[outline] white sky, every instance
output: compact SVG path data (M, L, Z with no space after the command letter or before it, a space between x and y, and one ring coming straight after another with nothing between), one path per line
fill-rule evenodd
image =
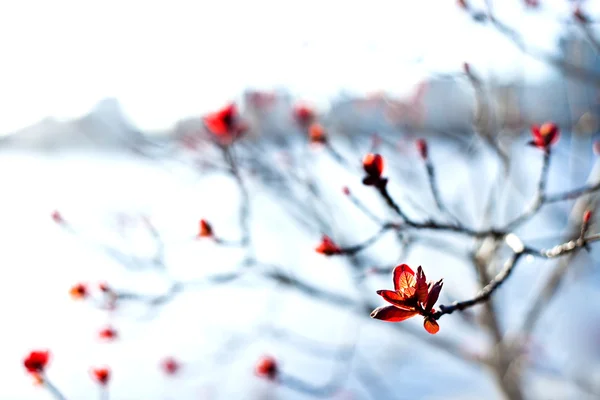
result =
M312 0L166 1L7 0L0 2L0 132L5 133L35 122L46 116L67 118L83 114L104 96L118 97L132 121L145 129L168 128L179 118L204 112L239 94L244 87L270 88L276 86L287 87L296 94L322 104L341 89L361 92L378 90L401 91L428 70L457 70L466 58L476 67L510 71L520 58L510 45L488 29L473 26L456 7L454 0L360 0ZM524 13L519 0L505 0L496 11L516 26L525 26L532 42L552 47L552 25L546 20ZM423 64L413 64L421 57ZM556 0L547 4L567 2Z

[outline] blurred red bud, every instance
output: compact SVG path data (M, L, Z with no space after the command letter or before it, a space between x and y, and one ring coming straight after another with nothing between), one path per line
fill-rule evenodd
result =
M63 224L65 221L64 219L59 211L56 210L51 213L51 217L55 223L59 224Z
M117 338L118 334L116 330L112 327L110 326L106 326L108 327L103 328L98 332L99 338L107 341L111 341Z
M255 371L258 376L269 379L273 379L277 376L278 370L277 362L274 357L268 356L262 356L258 361L255 367Z
M416 142L416 146L419 153L419 154L423 160L427 160L428 156L428 146L426 140L422 139L418 139Z
M88 294L88 290L87 285L86 285L82 283L78 283L71 287L71 288L69 292L72 298L76 300L80 300L86 298Z
M344 186L342 190L344 195L349 196L350 194L350 189L346 186Z
M199 224L199 228L198 237L202 238L203 237L212 237L213 235L213 231L212 227L209 222L208 223L205 219L201 219Z
M315 113L312 107L311 107L306 104L300 104L295 105L293 110L294 116L297 122L302 126L306 126L313 122L315 117Z
M317 123L313 123L309 128L309 139L311 143L317 143L322 144L326 143L327 139L326 133L324 127L321 125Z
M168 375L173 375L177 373L180 369L181 365L180 364L177 360L172 357L167 357L169 358L164 359L161 365L164 372Z
M94 380L101 385L104 386L108 384L111 375L110 370L108 367L97 367L91 369L91 375L93 379Z
M583 215L583 222L586 224L588 224L590 221L593 215L592 211L590 210L586 210Z
M366 173L371 177L375 177L377 178L381 177L383 171L384 165L384 161L382 156L378 154L368 153L363 159L363 168Z

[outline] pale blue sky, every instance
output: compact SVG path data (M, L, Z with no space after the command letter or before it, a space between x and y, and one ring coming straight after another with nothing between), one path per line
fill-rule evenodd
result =
M0 70L0 132L5 133L32 123L46 116L68 118L83 114L103 97L114 96L120 100L130 118L143 129L167 128L180 118L205 112L238 95L244 87L270 88L274 86L288 87L294 94L326 106L327 100L341 89L358 92L384 90L400 93L430 70L458 70L465 59L481 70L510 71L521 67L523 59L510 44L489 29L474 26L451 0L372 0L368 1L306 0L295 2L276 0L182 1L147 1L19 0L0 4L0 51L2 63ZM520 0L505 0L495 9L501 18L525 30L532 43L552 48L556 23L525 12ZM555 0L543 2L552 12L567 11L566 1ZM540 68L534 68L531 77L539 76Z

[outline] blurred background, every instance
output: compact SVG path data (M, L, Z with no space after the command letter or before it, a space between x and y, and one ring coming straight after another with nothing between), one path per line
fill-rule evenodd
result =
M0 3L0 184L4 191L0 208L2 336L0 342L0 400L51 399L54 394L33 383L21 364L32 349L49 349L52 354L46 377L69 399L190 399L600 399L600 333L598 245L551 260L525 256L488 303L440 318L440 333L429 336L418 317L398 324L369 319L370 311L384 303L375 290L392 288L391 271L396 264L422 265L430 280L445 279L439 305L470 299L501 270L511 251L502 241L477 239L458 233L405 228L377 235L384 222L401 222L373 188L362 185L361 158L370 151L384 155L390 194L412 220L462 224L480 230L504 226L532 207L544 165L543 150L528 146L531 125L554 121L562 135L552 150L544 195L600 183L597 159L600 106L600 2L555 0L285 1L25 1ZM548 204L510 231L532 248L549 248L578 237L584 209L596 209L597 193L589 190L584 196ZM234 101L247 131L233 142L222 143L202 118ZM345 249L377 238L347 255L328 257L315 251L324 234ZM300 106L324 129L326 143L311 142ZM88 371L99 364L111 367L108 391L99 390ZM264 356L274 357L278 371L274 378L255 369ZM86 297L76 302L68 292L79 282L87 286ZM215 236L199 237L199 220L209 221ZM421 158L415 140L428 140L428 162ZM115 330L117 338L98 337L106 326ZM179 368L165 368L166 360L174 360ZM599 232L593 217L588 232Z

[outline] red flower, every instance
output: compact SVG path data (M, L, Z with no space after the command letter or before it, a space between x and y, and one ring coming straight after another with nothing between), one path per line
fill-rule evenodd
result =
M169 358L164 359L161 365L164 372L168 375L172 375L176 374L179 370L181 366L178 361L171 357L167 357Z
M419 154L423 160L427 160L428 156L428 145L425 139L418 139L416 142L416 146L419 153Z
M82 283L78 283L71 287L70 292L69 290L70 295L73 299L78 300L83 299L87 297L89 293L88 290L87 285L86 285Z
M368 185L374 185L382 181L381 175L383 171L384 165L384 160L382 156L378 154L368 153L363 159L363 168L367 175L363 180L363 184Z
M343 194L347 196L349 196L351 194L350 189L346 186L345 185L342 189Z
M51 213L51 217L55 223L59 224L63 224L65 221L64 219L59 211L56 210Z
M269 379L273 379L277 376L278 370L277 362L274 357L268 356L262 356L258 361L255 367L255 371L258 376Z
M309 130L309 139L311 143L323 144L327 142L327 138L325 130L323 126L317 123L314 123L310 125Z
M231 103L217 111L206 115L203 119L204 123L210 132L214 134L223 144L229 144L234 139L244 133L248 128L247 124L246 124L240 120L235 103Z
M310 124L314 121L315 117L315 113L312 108L305 104L297 104L293 110L294 117L299 124L304 127L308 126Z
M341 254L343 250L337 245L327 236L323 234L321 242L316 248L315 251L318 253L323 254L328 256L332 255Z
M111 376L111 372L109 368L107 367L96 367L91 369L91 375L94 380L98 383L103 386L107 385L109 381Z
M556 124L548 122L540 126L534 124L531 128L533 139L528 144L539 148L543 150L548 150L550 146L556 143L560 137L560 133L559 129Z
M376 292L393 306L383 306L376 309L371 313L371 317L377 319L392 322L400 322L410 318L418 314L424 316L424 328L431 334L436 334L439 330L439 326L437 322L433 317L434 311L433 307L437 300L441 291L443 284L442 280L427 283L425 274L419 265L416 276L413 270L407 264L403 264L396 267L393 272L394 290L380 290Z
M33 351L24 359L24 366L28 373L37 375L43 372L49 361L50 355L48 350L39 350Z
M213 230L211 225L205 219L201 219L199 225L199 229L198 236L199 238L206 237L212 237L213 235Z
M118 334L116 330L112 327L111 326L107 326L99 331L99 338L107 341L111 341L117 338Z

